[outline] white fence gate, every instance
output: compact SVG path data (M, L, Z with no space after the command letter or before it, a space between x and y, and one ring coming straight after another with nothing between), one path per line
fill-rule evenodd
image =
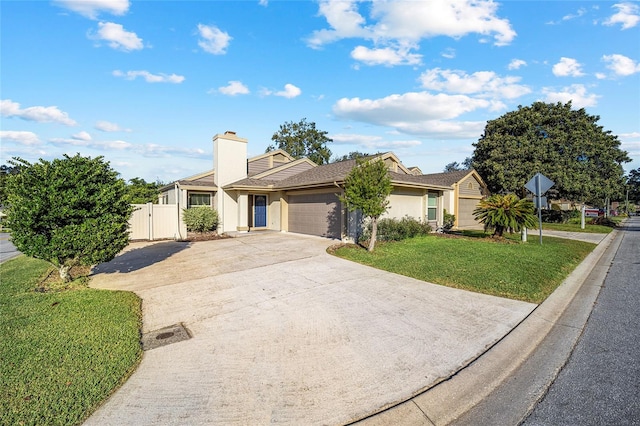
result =
M187 237L187 230L186 226L182 220L182 214L177 204L164 204L164 205L148 203L149 204L133 204L135 209L129 221L130 229L130 240L182 239Z

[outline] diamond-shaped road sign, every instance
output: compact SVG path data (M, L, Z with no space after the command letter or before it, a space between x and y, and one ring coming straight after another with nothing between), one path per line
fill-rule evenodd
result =
M540 173L536 173L536 175L529 181L525 184L525 188L527 189L535 195L540 196L548 191L554 184L550 179Z

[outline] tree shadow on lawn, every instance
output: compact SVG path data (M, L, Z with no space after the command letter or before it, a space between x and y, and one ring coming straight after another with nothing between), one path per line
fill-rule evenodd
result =
M97 265L91 270L91 277L100 274L123 273L133 272L163 261L172 256L190 247L191 242L171 241L160 242L143 247L130 250L123 253L117 256L111 261Z

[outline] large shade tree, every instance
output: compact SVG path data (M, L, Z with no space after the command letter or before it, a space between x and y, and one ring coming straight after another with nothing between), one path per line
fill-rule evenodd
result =
M6 204L7 196L6 187L6 183L10 175L18 174L20 168L16 166L6 165L1 165L0 168L0 208Z
M515 193L525 196L524 184L539 171L556 183L550 196L579 202L586 201L601 201L606 198L622 198L624 183L623 163L630 161L626 152L620 149L620 143L617 137L597 123L600 117L587 114L584 109L574 110L570 104L536 102L526 107L519 106L517 111L510 112L494 120L488 121L482 136L474 145L473 166L484 179L492 193Z
M11 163L19 168L19 174L10 175L7 181L7 220L13 244L24 254L50 262L58 269L62 281L70 280L69 269L76 264L91 265L111 260L127 245L129 240L128 221L133 210L126 195L125 183L102 157L83 157L78 154L51 161L41 160L33 164L21 159L14 159Z
M158 197L160 188L164 185L161 181L151 182L147 182L142 178L136 177L129 180L126 188L126 192L128 199L131 204L135 204L158 203Z
M327 136L328 132L317 129L315 122L307 122L304 118L297 122L286 122L280 126L279 131L275 132L272 137L273 144L269 146L265 151L268 152L278 149L282 149L297 159L307 157L312 161L319 165L328 164L331 157L331 152L326 144L334 141Z
M627 181L628 199L632 202L636 204L640 204L640 168L631 170L628 174Z

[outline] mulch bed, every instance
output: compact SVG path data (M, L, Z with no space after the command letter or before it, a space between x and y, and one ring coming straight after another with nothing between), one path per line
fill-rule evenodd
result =
M232 238L225 234L218 234L215 230L210 232L205 232L201 233L195 232L188 232L187 237L184 241L192 242L201 241L206 241L223 239Z

